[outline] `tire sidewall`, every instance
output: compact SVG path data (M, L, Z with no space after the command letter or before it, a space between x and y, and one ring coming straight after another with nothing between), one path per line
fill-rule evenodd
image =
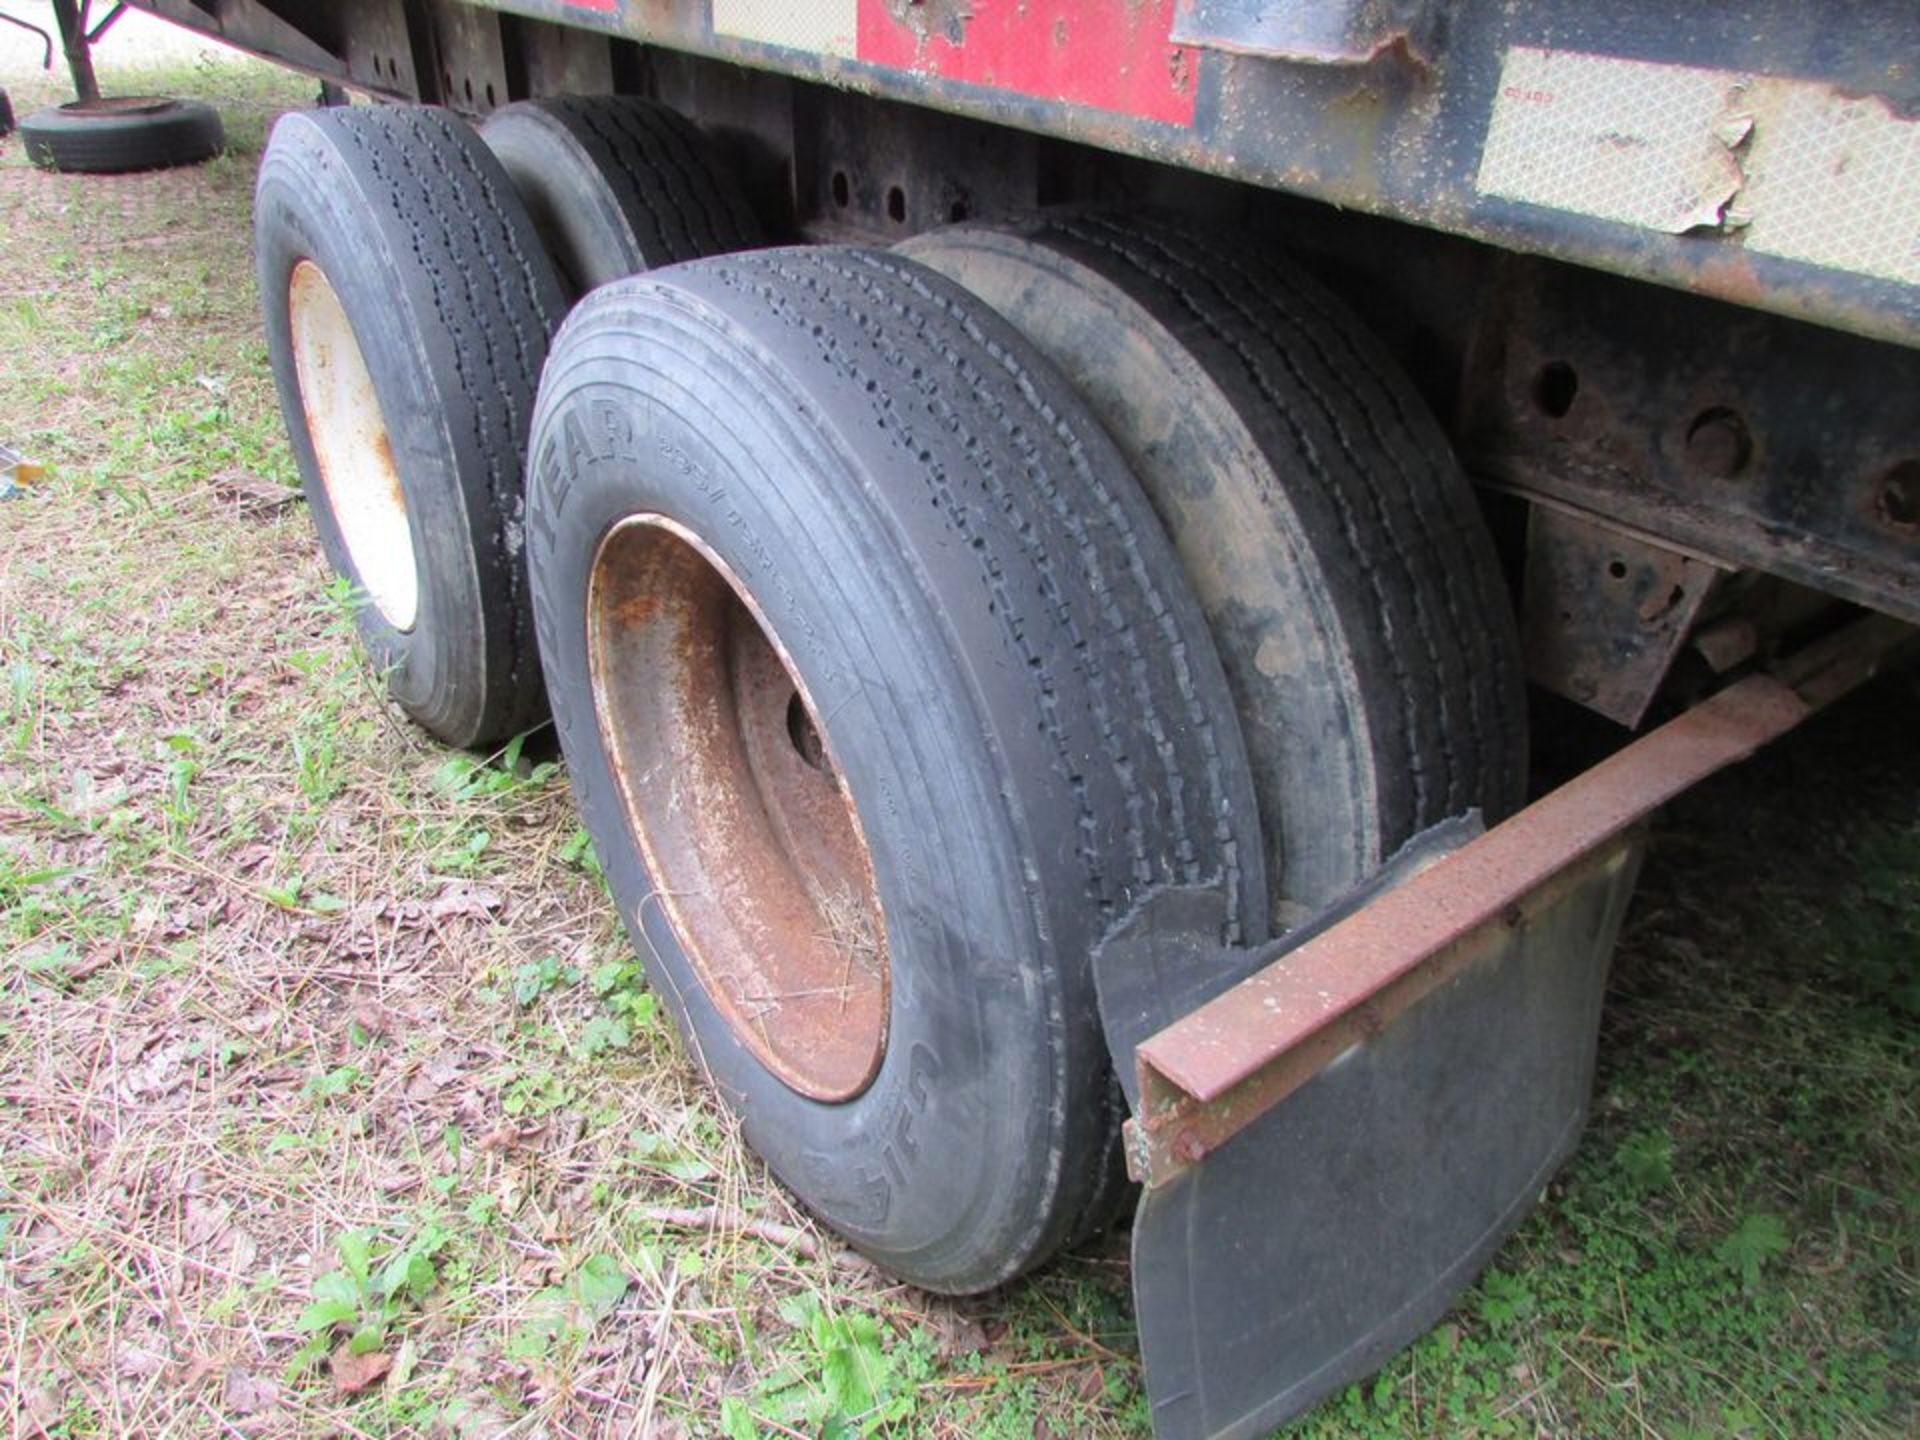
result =
M29 116L19 126L30 160L39 165L70 173L120 173L198 163L216 156L224 146L224 131L217 111L200 101L157 100L153 109L124 113L79 111L73 104L45 109Z
M608 188L607 182L566 120L536 100L504 108L481 127L480 136L501 161L529 209L572 296L577 297L610 280L644 272L648 267L638 238Z
M988 1254L1006 1245L1013 1215L1054 1180L1043 1120L1062 1090L1053 980L1013 958L1031 954L1017 865L996 840L1006 821L992 813L992 783L967 753L968 723L904 676L951 692L960 682L910 650L939 626L915 608L879 548L841 545L837 526L806 524L801 515L860 491L860 477L765 431L716 384L693 405L631 409L605 373L585 367L543 390L536 436L560 434L571 415L584 435L610 433L596 406L615 405L634 426L632 453L558 458L549 444L536 449L529 544L536 617L551 698L581 811L595 837L632 835L592 705L584 617L590 567L602 536L636 512L663 513L703 539L749 587L815 703L865 831L892 955L888 1043L878 1074L864 1093L842 1104L814 1103L786 1087L739 1042L708 998L658 902L637 843L609 846L601 858L624 918L702 1067L741 1117L747 1140L826 1220L869 1254L941 1288L974 1289L1007 1277L973 1270L950 1237L965 1233ZM789 468L781 514L766 504L767 456ZM954 1173L948 1157L985 1153L1004 1159L1004 1169ZM695 429L682 417L701 408L709 421Z
M484 629L466 619L483 614L483 585L473 556L486 539L461 487L439 473L456 446L445 425L446 405L433 381L437 367L416 316L433 310L432 296L408 285L409 271L393 262L384 231L363 221L374 201L352 184L353 172L323 137L303 135L278 150L262 173L256 219L262 310L286 425L317 531L330 565L364 591L325 489L303 409L292 349L288 300L291 277L298 262L309 259L326 276L346 313L379 397L408 512L419 597L414 624L400 631L369 601L356 606L356 626L376 669L385 674L392 697L438 733L463 733L479 722L463 714L459 677L483 672L488 654Z

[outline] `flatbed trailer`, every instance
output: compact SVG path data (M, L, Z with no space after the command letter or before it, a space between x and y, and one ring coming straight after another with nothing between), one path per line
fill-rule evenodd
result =
M136 0L139 7L392 105L283 123L260 180L262 292L289 425L332 559L369 594L362 629L404 708L454 743L486 743L551 711L618 902L694 1052L787 1185L858 1247L918 1284L961 1291L1005 1281L1134 1201L1135 1285L1149 1395L1162 1437L1251 1435L1299 1414L1430 1326L1535 1200L1583 1125L1605 972L1654 807L1775 737L1909 649L1920 602L1920 15L1900 0L1681 8L1552 0L785 0ZM1546 795L1527 793L1520 675L1535 688L1644 734ZM85 35L86 7L59 0L65 38Z

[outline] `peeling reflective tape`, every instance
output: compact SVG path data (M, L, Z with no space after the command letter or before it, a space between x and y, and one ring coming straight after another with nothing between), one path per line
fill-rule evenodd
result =
M852 58L856 53L859 19L859 0L712 0L712 27L715 37L738 39L816 54Z
M1896 116L1880 97L1845 97L1821 85L1764 79L1755 83L1755 135L1745 163L1747 184L1728 217L1748 224L1748 249L1920 286L1920 122Z
M1742 185L1742 173L1729 145L1745 137L1722 129L1741 99L1741 81L1722 72L1528 48L1513 48L1505 59L1477 181L1480 192L1671 233L1721 223L1724 208Z
M1476 184L1484 194L1673 234L1705 232L1759 252L1911 284L1920 284L1920 122L1896 116L1882 98L1845 96L1818 82L1515 46L1506 54Z

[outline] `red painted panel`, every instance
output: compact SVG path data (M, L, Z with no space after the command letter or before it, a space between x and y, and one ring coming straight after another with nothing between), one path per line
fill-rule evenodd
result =
M937 33L922 39L909 23L894 18L887 0L859 0L857 59L1023 94L1183 125L1192 125L1198 53L1168 43L1177 0L973 0L960 45ZM912 8L937 13L958 7L916 1Z
M573 8L611 14L618 10L619 0L556 0L559 4Z

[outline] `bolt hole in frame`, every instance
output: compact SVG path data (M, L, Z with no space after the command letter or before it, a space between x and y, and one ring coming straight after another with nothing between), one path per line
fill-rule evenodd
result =
M1579 375L1572 365L1564 361L1553 361L1543 366L1538 373L1533 390L1534 403L1542 414L1553 419L1563 419L1570 413L1579 390Z
M1876 508L1880 518L1889 528L1908 533L1920 533L1920 459L1907 459L1896 463L1883 477L1877 489Z

